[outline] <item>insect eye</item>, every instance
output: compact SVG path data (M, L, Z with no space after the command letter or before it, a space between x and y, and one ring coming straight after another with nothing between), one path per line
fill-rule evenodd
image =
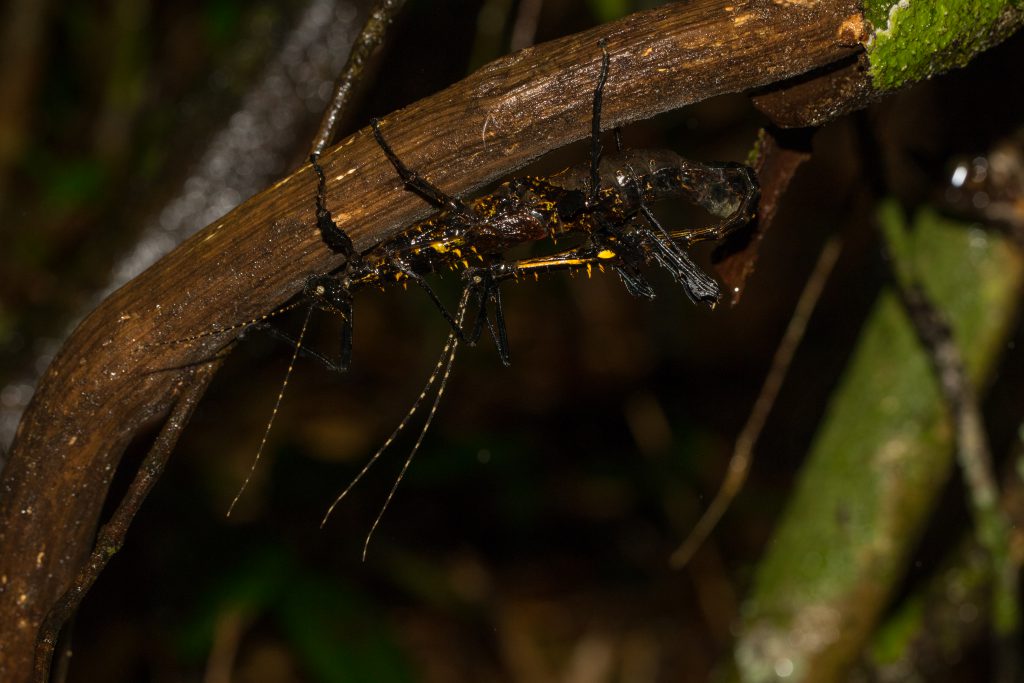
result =
M315 293L318 295L323 295L326 293L326 289L323 284L317 286L315 289Z

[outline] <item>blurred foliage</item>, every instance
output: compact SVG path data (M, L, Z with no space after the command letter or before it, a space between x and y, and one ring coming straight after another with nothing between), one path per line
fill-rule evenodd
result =
M0 160L0 377L9 378L41 351L34 342L47 336L62 336L69 322L108 280L110 269L140 231L145 218L157 213L211 134L232 111L272 52L289 20L303 4L299 1L246 3L239 0L174 3L117 0L107 3L79 3L55 8L44 2L12 5L10 12L42 11L38 55L26 50L39 79L22 85L32 105L27 114L2 121L2 136L19 139L18 154ZM0 90L0 97L17 98L26 94Z
M630 298L614 277L556 278L505 288L513 368L501 368L489 342L462 351L435 423L361 562L361 545L416 435L408 434L339 508L322 532L316 527L326 507L395 426L437 359L447 328L420 291L367 293L356 301L356 345L353 372L338 378L309 362L299 364L254 481L230 520L223 516L251 462L292 351L266 335L250 333L215 381L163 478L77 618L70 681L113 681L704 681L731 650L740 603L870 309L887 276L871 225L877 193L892 194L905 206L942 206L949 161L956 153L980 156L1020 125L1021 91L1007 86L1006 65L1021 63L1024 41L1018 36L960 71L916 87L818 133L813 159L790 188L745 298L736 308L708 311L690 306L674 283L654 275L659 298L653 303ZM73 311L105 282L112 263L131 244L141 216L158 213L212 130L223 124L302 2L113 2L50 8L22 153L4 170L0 254L0 370L8 375L35 361L34 340L62 331ZM517 3L411 1L352 122L358 125L458 80L471 64L505 53ZM821 245L831 232L842 232L847 246L761 441L751 479L713 537L684 572L671 572L666 561L715 490L788 316ZM670 147L692 158L743 160L762 121L744 97L711 100L624 130L627 146ZM958 489L937 509L896 599L928 579L971 526ZM1008 353L985 403L996 453L1006 452L1022 416L1024 363ZM536 42L572 33L651 2L547 0L538 15ZM986 680L987 643L975 637L937 680ZM586 159L585 144L553 152L536 166L543 173ZM311 343L332 350L338 334L333 322L317 318ZM695 219L683 206L658 207L666 225ZM440 280L441 297L454 301L459 283ZM485 32L485 13L499 17Z
M954 464L954 434L934 370L896 294L887 288L865 322L856 351L830 399L829 407L769 548L759 565L756 582L744 610L744 625L737 656L745 681L773 680L779 659L784 656L797 680L834 677L827 672L842 671L859 650L901 576L923 526L931 514ZM880 203L879 218L895 269L914 273L948 319L973 382L985 384L1016 317L1024 267L1019 249L1008 241L925 208L916 213L912 230L905 226L901 208L892 200ZM809 627L820 632L817 638L800 638Z

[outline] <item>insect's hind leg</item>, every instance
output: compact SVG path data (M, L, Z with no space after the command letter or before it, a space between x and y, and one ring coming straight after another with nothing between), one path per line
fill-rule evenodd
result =
M601 115L603 99L603 91L607 78L610 60L605 39L600 39L599 44L602 51L602 60L598 83L593 96L593 108L591 138L591 148L590 191L588 199L588 204L595 204L600 190L600 163L603 150L600 137L601 133ZM618 132L615 139L619 145Z
M326 207L325 197L326 193L326 180L322 167L318 164L318 154L311 154L310 162L318 178L318 186L316 196L316 211L317 225L324 243L335 253L342 254L350 262L358 259L359 255L349 237L334 221L330 212Z
M458 198L448 194L408 167L400 160L384 137L378 119L374 118L370 122L376 140L406 187L418 194L438 209L446 209L461 214L472 214L471 210Z
M657 297L653 288L636 266L636 264L631 262L627 262L622 264L613 265L613 268L620 278L630 295L640 298L646 298L652 300Z

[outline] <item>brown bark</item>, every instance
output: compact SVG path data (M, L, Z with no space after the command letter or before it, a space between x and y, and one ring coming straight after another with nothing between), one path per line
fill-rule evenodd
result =
M232 340L239 330L185 344L162 343L253 319L298 292L308 276L330 270L340 262L320 241L313 215L314 173L304 166L204 230L106 300L73 333L45 375L21 423L0 487L0 681L28 681L38 634L47 615L87 565L108 486L125 447L134 437L164 418L179 395L186 395L196 366ZM621 125L720 94L765 87L848 57L859 49L847 26L861 16L854 3L703 0L662 7L499 59L449 88L389 116L381 125L401 159L450 192L465 193L520 167L545 152L589 135L591 99L601 57L597 39L606 37L611 64L605 95L604 128ZM328 207L359 249L365 249L430 211L428 205L403 189L371 135L363 129L326 153L321 161L329 178Z

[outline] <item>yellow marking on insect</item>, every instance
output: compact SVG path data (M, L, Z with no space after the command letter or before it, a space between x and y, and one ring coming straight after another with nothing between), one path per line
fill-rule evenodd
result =
M591 277L592 271L592 267L590 263L586 263L586 268L588 279Z
M469 267L469 265L468 260L464 259L460 262L463 264L464 268L468 269Z
M452 252L457 258L461 258L462 256L461 250L457 248L452 248Z
M394 278L396 282L401 281L403 274L401 273L394 273Z
M610 259L615 257L616 255L614 251L610 249L604 249L597 253L597 258L602 259Z
M598 263L598 267L600 272L603 273L605 272L605 268L603 263Z
M430 247L438 253L447 253L450 248L448 244L444 242L438 241L430 243Z

